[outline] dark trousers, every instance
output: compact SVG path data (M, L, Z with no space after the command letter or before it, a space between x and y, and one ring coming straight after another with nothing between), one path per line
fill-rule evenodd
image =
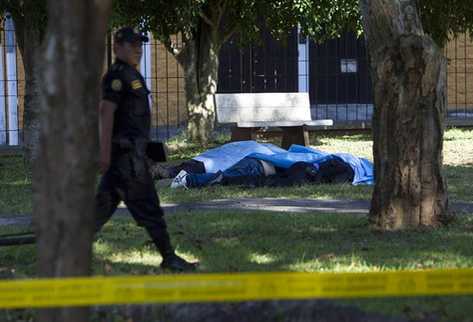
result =
M113 153L111 165L108 171L102 176L96 196L96 231L99 231L102 227L111 217L117 208L118 204L123 200L137 224L145 228L163 257L174 254L174 251L171 245L166 223L163 217L164 214L160 206L159 199L146 162L144 157L141 157L132 151L128 151L123 153L117 152Z

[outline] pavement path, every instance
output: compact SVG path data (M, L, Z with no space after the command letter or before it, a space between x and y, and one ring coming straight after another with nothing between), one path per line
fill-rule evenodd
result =
M227 211L231 210L238 211L259 211L280 212L303 213L330 213L341 214L364 215L368 214L369 210L370 202L366 200L329 200L295 199L263 198L242 198L240 199L225 199L191 203L175 204L161 204L166 214L170 214L178 212L191 212L195 210L210 210ZM31 224L31 214L16 215L0 216L0 226L11 225L27 225ZM450 204L450 210L458 214L473 214L473 202L454 202ZM124 207L118 207L116 214L121 215L129 215L128 210Z
M366 200L325 200L303 199L254 198L243 198L241 199L224 199L201 202L177 204L163 204L161 205L166 213L170 214L178 212L190 212L194 210L223 210L227 211L231 210L240 211L260 211L281 212L304 213L323 213L346 214L355 214L362 215L367 214L369 210L370 202ZM24 214L22 215L0 215L0 226L11 225L27 225L31 224L31 214ZM458 214L473 214L473 202L454 202L450 204L450 210ZM129 215L128 211L124 206L117 209L117 215Z

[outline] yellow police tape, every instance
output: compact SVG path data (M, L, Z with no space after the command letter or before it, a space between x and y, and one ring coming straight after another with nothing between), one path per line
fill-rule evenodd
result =
M448 295L473 294L473 269L456 269L452 270L402 271L358 273L254 273L232 274L210 274L104 277L26 280L8 281L0 282L0 308L19 308L50 307L144 303L202 302L221 301L235 301L281 299L338 298L382 297L401 296Z

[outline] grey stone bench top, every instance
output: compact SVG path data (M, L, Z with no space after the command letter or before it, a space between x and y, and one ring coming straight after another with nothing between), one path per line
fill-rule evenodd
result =
M262 126L300 126L305 124L310 125L304 122L312 122L311 116L309 95L305 92L288 92L286 93L245 93L215 94L215 98L218 122L223 124L225 123L236 124L240 127L247 127L242 124L248 124L254 122L275 122L270 125L266 124ZM326 122L321 125L328 126L333 125ZM295 122L287 125L283 122ZM313 126L318 126L318 123L314 123Z
M301 126L318 127L333 126L333 120L329 119L323 120L299 121L267 121L245 122L238 122L237 127L241 128L274 127L292 127Z

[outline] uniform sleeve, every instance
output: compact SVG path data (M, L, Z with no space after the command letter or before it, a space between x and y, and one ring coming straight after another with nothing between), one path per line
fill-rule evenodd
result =
M109 71L108 73L104 75L102 82L102 99L113 102L119 104L125 90L125 82L123 81L123 77L121 77L120 73L114 72Z

